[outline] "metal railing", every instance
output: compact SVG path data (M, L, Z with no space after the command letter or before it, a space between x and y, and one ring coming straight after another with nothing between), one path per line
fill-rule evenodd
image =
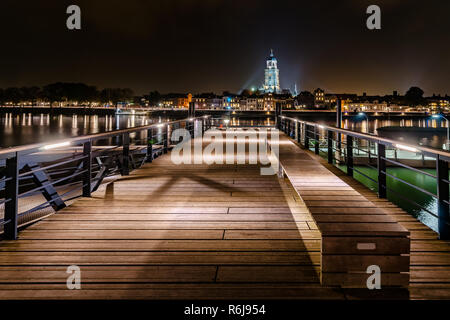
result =
M201 135L212 126L209 116L191 118L108 132L71 138L50 143L41 143L10 148L0 150L0 207L3 211L4 216L0 215L0 230L4 239L16 239L18 234L18 227L27 225L43 218L65 207L67 203L79 197L90 197L92 192L97 190L105 178L117 175L129 175L131 171L167 152L171 147L171 132L176 129L183 128L189 131L191 138Z
M320 124L283 116L279 116L277 123L278 129L284 132L305 148L314 151L316 155L325 156L329 164L335 165L352 177L356 173L377 186L378 198L388 198L388 192L418 208L437 219L437 230L441 239L450 239L449 190L449 171L450 153L442 150L408 144L403 142ZM408 181L389 172L390 167L402 168L434 180L436 190L432 191L426 189L414 181ZM436 208L428 208L416 202L413 198L406 196L390 185L389 181L394 181L406 188L410 188L435 199L437 203ZM363 165L376 172L375 176L369 174L361 169ZM424 166L434 170L424 171Z

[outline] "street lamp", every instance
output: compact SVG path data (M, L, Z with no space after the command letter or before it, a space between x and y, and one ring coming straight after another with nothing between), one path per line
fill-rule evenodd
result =
M435 114L431 116L433 117L431 118L438 119L442 118L445 119L447 122L447 135L446 146L447 152L450 148L449 149L450 144L450 122L448 118L447 118L442 114Z
M369 133L370 135L369 124L369 119L367 115L365 115L367 114L363 112L359 112L358 115L358 116L362 116L366 118L367 122L367 133Z

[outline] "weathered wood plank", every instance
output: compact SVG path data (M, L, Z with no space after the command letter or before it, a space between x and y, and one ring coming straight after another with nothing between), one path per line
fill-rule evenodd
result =
M38 242L33 240L9 241L2 241L0 248L1 252L11 251L15 252L19 251L26 252L32 251L36 252L43 251L113 251L117 252L150 251L305 251L312 250L316 251L320 250L320 240L313 239L309 240L214 240L179 240L168 239L164 240L60 240L42 240Z
M282 252L266 251L243 252L231 251L201 251L197 252L169 251L163 251L153 252L149 251L139 252L73 252L62 251L58 252L14 252L0 256L0 266L40 266L71 265L75 264L79 266L88 265L135 265L234 265L263 265L267 264L280 265L320 265L320 253L316 251L301 252L301 251Z

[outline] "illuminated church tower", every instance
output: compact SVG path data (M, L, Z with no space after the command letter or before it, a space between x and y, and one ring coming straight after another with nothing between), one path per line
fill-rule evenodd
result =
M273 50L271 50L270 56L267 60L267 66L265 70L265 80L263 88L264 93L279 93L281 92L280 88L279 75L279 70L277 66L277 61L275 57L274 58Z

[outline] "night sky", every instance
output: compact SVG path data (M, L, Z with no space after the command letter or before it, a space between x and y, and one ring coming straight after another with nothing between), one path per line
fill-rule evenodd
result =
M0 53L0 87L40 85L58 81L83 82L100 87L130 87L139 95L156 89L162 92L221 92L225 90L236 92L247 87L258 86L262 83L265 60L272 47L279 62L281 87L291 89L296 82L300 90L312 90L319 86L328 92L351 93L386 94L396 90L403 94L410 86L420 86L428 96L434 93L450 94L450 1L436 0L370 0L309 1L261 0L105 0L41 0L37 1L1 0L0 7L1 48ZM372 4L378 4L382 10L382 30L372 32L366 28L366 7ZM82 31L69 31L66 27L66 7L72 4L80 5L82 12Z

